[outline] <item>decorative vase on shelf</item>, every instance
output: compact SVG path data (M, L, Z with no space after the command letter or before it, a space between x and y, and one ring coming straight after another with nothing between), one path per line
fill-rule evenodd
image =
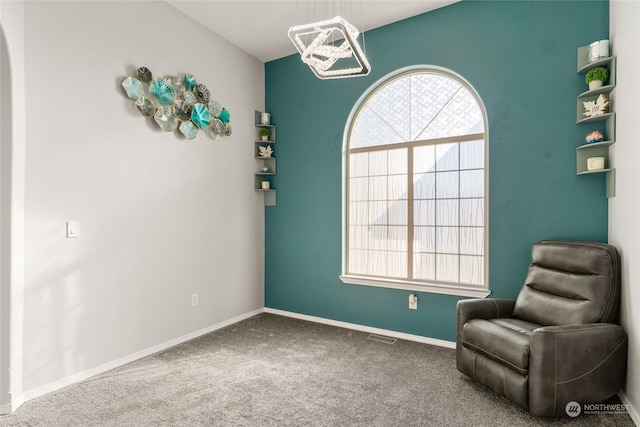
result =
M269 136L267 135L261 135L261 140L264 141L268 141Z
M589 62L593 62L598 60L609 56L609 40L602 40L591 43L588 48L588 58Z
M599 88L603 86L603 81L599 80L594 80L590 82L589 83L589 89L592 90Z
M602 86L604 82L608 79L609 73L607 69L603 67L595 67L587 72L585 76L585 81L589 86L590 90L596 89Z

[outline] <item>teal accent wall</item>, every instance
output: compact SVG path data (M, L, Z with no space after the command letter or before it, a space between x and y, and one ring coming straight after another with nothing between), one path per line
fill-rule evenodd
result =
M418 292L418 310L408 310L408 291L345 284L340 281L342 253L342 167L343 134L349 114L360 96L378 80L400 68L422 64L445 67L461 75L477 90L487 110L489 127L489 284L493 297L515 297L522 285L529 262L531 244L542 239L566 239L607 241L607 204L604 175L576 176L575 149L595 127L576 124L576 96L587 89L582 77L576 73L576 48L609 37L609 3L604 1L465 1L365 33L366 53L373 67L370 76L322 81L295 55L265 64L266 108L277 128L277 175L272 183L277 190L277 206L266 208L266 250L265 307L446 340L455 341L455 307L459 297Z

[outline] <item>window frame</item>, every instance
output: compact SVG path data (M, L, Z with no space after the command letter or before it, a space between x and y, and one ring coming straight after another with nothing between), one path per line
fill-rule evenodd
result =
M444 294L468 297L484 298L491 294L488 281L489 275L489 256L488 252L489 242L488 215L489 209L488 202L489 138L487 113L481 98L471 84L458 74L448 69L427 65L421 65L402 68L380 79L368 88L360 97L352 109L346 123L343 136L342 173L342 267L340 278L343 283L349 284L389 288L431 293ZM437 280L418 280L354 274L347 274L348 267L349 233L349 189L350 139L356 119L369 100L373 98L378 91L397 80L424 73L441 75L452 79L463 85L475 99L481 112L484 124L484 132L475 134L440 138L428 140L407 141L389 145L387 149L393 149L394 147L411 146L411 150L421 145L444 144L446 140L453 142L460 142L483 139L484 144L484 192L483 196L484 204L483 208L484 249L483 253L484 261L484 285L473 286L438 282ZM377 146L370 146L370 151L374 151ZM433 141L442 141L437 144Z

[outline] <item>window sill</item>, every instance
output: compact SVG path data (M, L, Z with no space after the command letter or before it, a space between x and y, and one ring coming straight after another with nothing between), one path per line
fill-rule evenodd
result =
M492 292L486 289L462 287L460 286L442 285L430 283L419 284L414 282L404 281L395 279L384 280L386 279L347 275L341 275L340 278L343 283L349 284L380 287L430 293L479 298L485 298Z

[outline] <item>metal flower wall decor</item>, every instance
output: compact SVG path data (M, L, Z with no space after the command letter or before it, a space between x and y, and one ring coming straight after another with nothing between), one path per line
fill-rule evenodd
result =
M198 129L202 131L213 140L231 135L230 114L220 103L212 99L209 89L203 83L198 83L193 75L174 76L155 78L147 67L139 67L137 71L137 77L129 76L123 80L122 85L128 97L134 101L136 107L143 117L153 118L162 131L172 132L178 129L186 139L191 140L197 136Z

